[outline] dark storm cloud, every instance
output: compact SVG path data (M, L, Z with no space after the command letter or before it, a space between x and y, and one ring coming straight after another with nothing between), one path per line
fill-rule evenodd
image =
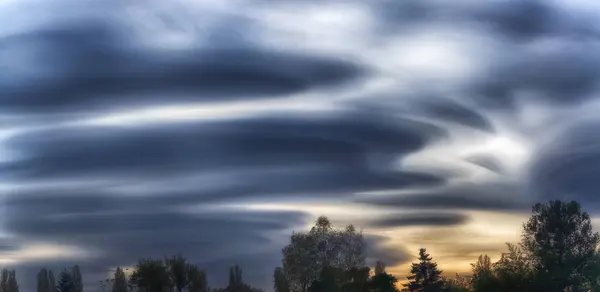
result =
M50 27L20 35L0 38L0 60L20 59L22 69L35 65L38 71L34 74L18 72L0 84L3 93L0 99L0 106L3 112L36 112L84 110L93 107L117 107L121 105L164 104L168 95L168 102L235 99L243 99L297 93L321 86L340 85L365 73L358 65L337 59L271 50L256 45L229 43L221 47L211 46L196 49L178 50L174 52L156 51L135 46L123 34L119 35L113 28L98 22L88 23L75 23L58 27Z
M446 226L461 225L469 221L469 216L463 214L453 213L417 213L413 214L403 214L386 216L370 221L367 225L378 228L390 228L412 226Z
M450 209L465 210L508 211L519 211L528 210L531 205L529 198L523 196L523 189L509 183L483 183L477 184L466 183L428 191L416 191L413 193L406 193L394 195L377 196L369 197L364 196L355 200L359 202L379 206L404 208L435 209L452 210Z
M432 140L444 137L445 133L442 129L423 123L407 120L386 120L373 115L349 115L342 117L307 119L260 118L219 123L163 126L134 129L99 129L91 131L69 131L33 132L8 140L8 146L31 155L25 159L4 163L1 174L10 175L13 179L58 178L82 174L91 175L150 175L166 176L199 171L256 169L255 175L249 174L248 178L233 182L239 190L225 188L221 192L223 196L234 196L241 191L246 194L277 193L311 191L337 191L436 184L443 183L443 178L427 174L394 172L383 164L381 169L374 169L369 163L377 162L388 163L392 159L419 150ZM261 171L270 168L284 168L279 172L260 177Z
M580 201L585 206L592 206L588 211L593 211L599 204L597 197L597 191L600 186L598 179L600 172L600 126L599 122L585 122L566 128L560 132L550 141L541 146L531 166L530 172L532 188L536 193L540 200L557 199L568 199Z

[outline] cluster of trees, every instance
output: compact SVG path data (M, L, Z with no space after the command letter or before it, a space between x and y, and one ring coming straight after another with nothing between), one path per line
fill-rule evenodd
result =
M37 275L37 292L44 292L83 292L83 285L81 273L79 266L75 265L69 270L65 269L59 273L58 282L56 280L53 271L45 268L42 268ZM18 292L19 290L15 277L14 271L11 271L14 279L14 285L8 285L13 289L3 290L1 292Z
M351 225L345 230L335 230L324 216L319 219L315 227L306 234L293 234L289 245L283 249L282 267L275 270L274 281L275 292L315 292L319 291L344 292L382 292L387 291L428 292L567 292L600 291L600 254L598 247L600 236L592 230L591 220L588 213L582 211L580 204L574 201L566 202L557 200L533 205L532 215L523 226L521 241L516 244L507 244L508 251L494 264L487 255L481 255L472 266L472 275L442 276L442 272L424 248L420 248L418 261L412 264L407 278L408 283L399 286L395 277L385 272L384 265L379 262L372 273L365 263L365 245L361 233L357 233Z
M113 278L105 280L106 283L110 283L110 290L113 292L128 292L132 291L149 292L184 292L259 292L260 290L250 286L243 281L243 270L237 265L232 266L229 271L229 279L228 286L224 288L218 288L212 289L208 286L206 272L194 264L189 263L183 256L179 255L162 260L150 259L141 259L135 266L132 273L128 276L122 268L118 267L115 272Z
M550 201L544 204L537 204L532 208L533 214L523 226L521 242L507 245L508 249L497 262L492 262L488 255L481 255L472 266L472 274L445 277L425 248L420 248L418 260L411 265L406 284L399 285L397 278L387 272L383 262L377 262L373 270L366 264L367 246L362 234L351 225L343 229L335 229L326 217L320 217L308 233L293 233L289 244L282 249L282 265L273 271L273 288L275 292L482 292L581 292L600 291L600 254L598 247L600 236L593 231L590 217L577 202ZM236 265L230 268L228 287L213 290L208 286L206 272L179 255L164 260L142 259L136 264L131 273L127 273L121 268L117 268L113 278L104 280L103 291L126 292L257 292L262 291L244 283L242 269ZM56 283L52 271L43 268L37 275L37 292L83 292L81 273L77 265L70 270L62 270ZM14 270L3 269L0 273L0 292L19 292Z

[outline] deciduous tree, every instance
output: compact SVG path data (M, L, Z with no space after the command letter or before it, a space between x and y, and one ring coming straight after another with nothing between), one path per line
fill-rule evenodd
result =
M546 283L545 291L550 292L554 291L562 292L566 289L577 290L591 282L596 275L588 275L588 266L593 263L600 237L597 233L593 232L590 218L588 214L582 211L580 204L574 201L568 202L554 200L544 204L540 203L533 206L532 210L533 214L523 227L522 244L533 264L540 282Z

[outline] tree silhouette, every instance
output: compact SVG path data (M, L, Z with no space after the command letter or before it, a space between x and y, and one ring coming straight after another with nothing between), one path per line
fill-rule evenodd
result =
M320 273L319 278L312 283L308 290L310 292L340 292L341 290L338 285L338 280L340 276L341 272L338 268L327 266L325 266Z
M239 291L240 289L243 285L243 280L242 276L243 272L241 268L237 265L234 265L234 266L230 268L229 275L229 286L228 286L231 290L232 291Z
M78 265L74 265L72 269L72 275L74 286L75 292L83 292L83 285L82 278L79 266Z
M290 291L288 282L282 268L280 267L276 267L278 268L275 268L273 277L274 279L273 288L275 292L288 292Z
M496 279L494 273L491 260L488 255L480 255L477 262L475 264L471 264L472 268L472 273L471 284L475 292L492 291L496 291L497 287Z
M457 274L453 277L444 277L443 280L443 287L442 291L447 292L470 292L475 290L471 289L470 279L465 278L465 277L458 274Z
M75 284L73 280L73 278L70 272L66 270L64 270L59 274L59 278L57 288L58 292L75 292L76 290Z
M48 270L47 275L47 286L48 292L53 292L58 291L58 287L57 287L54 274L52 271L53 270Z
M118 267L117 267L114 274L114 279L112 283L112 292L128 292L127 282L127 278L122 268Z
M165 265L162 260L144 259L138 262L134 269L134 271L131 276L131 281L133 285L146 292L161 292L169 290L171 284L169 274Z
M204 292L208 291L206 273L202 270L201 270L195 265L187 263L186 268L186 273L188 281L188 292Z
M166 259L165 261L168 271L170 275L172 285L177 289L177 292L181 292L188 287L189 283L186 271L187 265L186 259L181 256L182 255L178 255L171 258Z
M48 272L47 269L43 268L37 273L37 292L49 292Z
M10 292L9 287L9 279L10 271L6 269L2 269L0 272L0 292Z
M574 201L566 202L556 200L543 204L539 203L533 206L532 210L533 214L523 228L522 245L530 257L540 282L546 283L545 291L550 292L554 291L562 292L567 289L576 290L582 289L592 281L595 275L587 274L589 265L594 263L597 247L600 240L599 234L593 232L590 218L588 214L582 211L580 204Z
M361 232L357 232L354 227L350 225L346 229L342 230L335 229L329 220L325 216L321 216L308 233L294 233L291 237L290 244L282 249L283 258L282 263L283 272L286 276L289 286L291 292L306 292L311 284L318 279L323 270L326 266L343 270L347 270L353 267L364 267L366 258L366 245Z
M369 285L370 291L377 292L394 292L398 291L396 284L398 282L397 278L387 272L384 262L378 261L376 263L374 274L371 278Z
M533 268L530 259L524 250L520 247L513 244L507 243L508 253L504 253L499 261L493 264L493 270L497 285L496 291L516 292L523 291L541 291L536 286L536 281Z
M0 292L17 292L20 290L19 289L16 278L16 273L14 270L2 269L0 272Z
M419 262L411 264L410 276L406 277L409 279L409 283L404 286L407 288L402 291L419 292L434 292L441 291L443 286L441 275L442 271L438 270L437 263L433 262L429 254L427 253L425 248L421 248L419 252Z
M341 290L345 292L366 292L369 290L370 280L370 271L371 271L369 267L353 267L343 272L343 276L342 281Z

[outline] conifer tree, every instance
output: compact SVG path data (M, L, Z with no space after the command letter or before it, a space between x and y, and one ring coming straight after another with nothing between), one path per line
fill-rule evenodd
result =
M66 270L64 270L59 274L59 278L57 288L58 292L76 292L75 289L76 289L75 284L73 281L73 278L70 272Z
M421 248L419 252L419 262L411 264L410 276L408 276L409 283L404 285L406 287L402 291L419 292L437 292L442 291L443 283L441 275L442 271L438 270L437 263L433 262L429 254L427 253L425 248Z

